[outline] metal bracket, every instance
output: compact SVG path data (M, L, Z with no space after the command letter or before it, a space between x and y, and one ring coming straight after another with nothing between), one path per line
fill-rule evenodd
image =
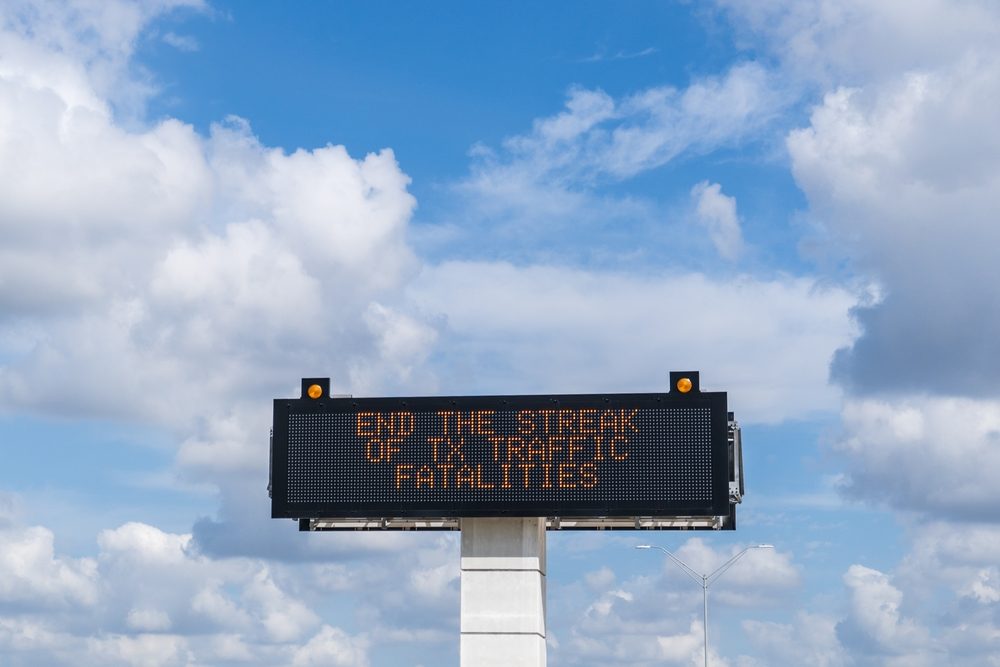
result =
M744 475L741 436L741 429L739 423L732 418L732 413L730 413L728 436L730 467L729 494L731 504L741 504L744 493Z

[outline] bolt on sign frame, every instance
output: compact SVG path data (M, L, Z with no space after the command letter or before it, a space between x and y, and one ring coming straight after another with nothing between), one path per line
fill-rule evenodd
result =
M275 399L271 446L271 480L272 517L299 519L301 530L457 529L463 517L546 517L549 529L735 529L735 508L743 494L742 457L739 428L728 409L726 392L701 392L698 372L673 372L669 393L376 398L330 397L328 378L303 378L301 399Z

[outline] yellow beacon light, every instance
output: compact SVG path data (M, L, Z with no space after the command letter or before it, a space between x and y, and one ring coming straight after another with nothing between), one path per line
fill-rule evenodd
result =
M676 385L677 390L682 393L688 393L692 390L693 386L691 379L686 377L683 377L677 380Z
M313 399L317 399L321 397L323 392L322 387L318 384L313 384L308 387L307 392L308 396Z

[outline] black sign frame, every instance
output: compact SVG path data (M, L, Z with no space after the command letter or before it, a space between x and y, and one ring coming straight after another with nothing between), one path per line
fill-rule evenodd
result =
M269 488L272 500L272 517L299 519L396 517L407 518L431 517L448 518L477 517L667 517L724 516L731 513L727 396L726 392L700 392L697 373L688 373L693 379L691 390L686 394L676 390L666 393L422 397L375 397L371 398L329 397L329 380L324 378L303 379L302 399L275 399L271 447L271 477ZM492 410L496 411L578 409L583 408L622 409L666 408L708 408L710 417L710 470L711 500L695 502L632 500L588 500L504 501L477 499L474 490L469 490L469 498L463 501L391 502L293 502L289 500L289 420L296 415L320 415L404 411L423 412ZM319 384L319 398L310 398L307 388Z

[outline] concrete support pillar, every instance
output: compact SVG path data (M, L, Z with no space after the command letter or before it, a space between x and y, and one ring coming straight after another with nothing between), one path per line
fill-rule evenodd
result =
M546 663L546 634L545 611L546 589L546 530L544 518L472 518L461 520L461 667L544 667Z

